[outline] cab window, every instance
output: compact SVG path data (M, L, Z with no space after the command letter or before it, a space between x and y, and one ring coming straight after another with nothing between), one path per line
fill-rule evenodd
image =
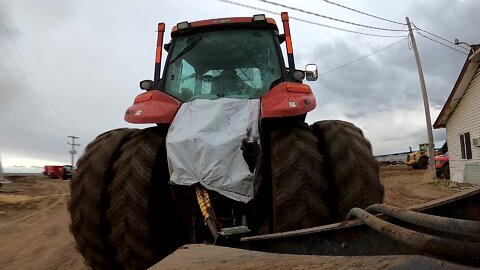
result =
M229 30L225 31L210 32L178 37L175 41L170 55L164 80L164 91L183 101L188 101L198 99L216 99L224 97L247 99L252 98L259 98L266 93L274 82L281 78L281 69L273 34L270 30Z

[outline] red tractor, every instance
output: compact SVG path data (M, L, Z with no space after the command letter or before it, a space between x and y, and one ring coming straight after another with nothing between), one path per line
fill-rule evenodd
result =
M360 129L344 121L320 121L310 125L305 123L306 114L317 106L311 87L301 82L305 79L312 81L318 78L316 65L307 65L304 71L296 69L287 13L281 13L284 34L280 34L275 21L262 15L247 17L214 19L194 22L182 22L173 27L170 42L163 44L164 24L158 24L154 79L142 81L139 87L147 91L135 97L133 105L126 110L125 120L130 123L148 123L156 125L142 130L122 128L103 133L87 146L77 165L77 170L71 183L71 199L69 206L72 222L70 227L80 252L94 269L144 269L165 257L183 244L209 242L224 246L245 236L302 229L343 220L352 207L364 207L383 201L384 190L378 175L378 166L372 154L371 146ZM162 74L161 63L163 49L169 53ZM285 44L288 66L284 62L280 44Z

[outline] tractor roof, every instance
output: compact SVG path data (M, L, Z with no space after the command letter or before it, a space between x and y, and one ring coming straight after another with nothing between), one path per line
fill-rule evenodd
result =
M240 17L224 18L220 18L190 22L187 21L178 23L177 25L172 28L171 37L173 38L184 33L189 33L193 31L208 31L221 29L236 28L265 28L269 29L278 30L275 20L271 18L267 18L262 14L260 15L255 15L252 17Z

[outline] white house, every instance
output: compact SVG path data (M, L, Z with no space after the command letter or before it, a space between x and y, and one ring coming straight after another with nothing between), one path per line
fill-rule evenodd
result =
M449 157L450 175L452 180L456 182L461 182L480 183L480 68L480 44L472 46L472 50L468 56L457 80L447 101L435 122L433 128L446 128Z

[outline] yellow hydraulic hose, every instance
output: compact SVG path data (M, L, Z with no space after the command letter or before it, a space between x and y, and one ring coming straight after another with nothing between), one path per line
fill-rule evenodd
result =
M206 224L209 228L215 240L215 242L218 236L218 229L215 222L214 217L213 211L211 205L208 192L204 187L198 186L196 188L196 194L198 203Z
M210 207L211 207L210 202L210 200L208 194L204 188L200 186L197 186L196 189L196 194L198 203L203 216L206 221L208 217L209 219L210 217L210 216L207 209ZM206 197L205 195L206 193Z

